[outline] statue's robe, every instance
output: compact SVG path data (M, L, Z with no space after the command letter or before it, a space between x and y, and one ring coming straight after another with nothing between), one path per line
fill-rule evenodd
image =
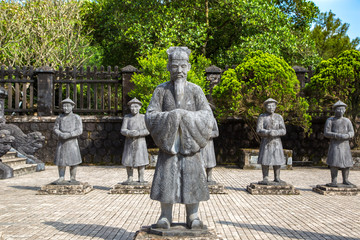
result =
M208 142L206 146L202 149L201 150L202 157L204 162L204 167L207 168L214 168L216 165L216 155L215 155L213 139L214 138L219 136L219 132L217 123L215 118L213 118L213 128L212 132L211 137Z
M58 166L72 166L80 164L82 162L81 155L78 143L77 137L82 134L83 130L82 121L79 115L73 113L67 114L69 115L62 114L57 117L54 126L54 132L58 137L62 133L70 133L71 137L65 140L59 138L55 156L54 164Z
M344 168L353 167L353 161L350 149L349 140L339 139L336 135L343 134L348 134L350 138L354 137L354 130L351 121L347 118L342 117L342 118L331 117L326 120L324 131L324 136L331 139L327 158L327 164L332 167Z
M204 165L200 153L200 149L206 146L207 142L210 138L213 126L212 117L212 113L207 100L201 88L193 83L187 82L185 84L184 96L180 104L180 108L186 110L185 114L181 116L172 111L176 109L174 90L174 85L172 81L161 84L157 87L154 92L145 117L146 124L156 145L159 147L159 154L151 190L151 199L159 201L163 203L178 203L191 204L208 200L209 196Z
M267 165L282 165L286 164L286 160L284 155L282 143L280 137L286 135L286 128L283 119L281 115L275 113L271 114L265 113L259 116L257 124L257 134L261 137L261 141L258 159L258 164ZM270 131L275 131L275 136L270 136Z
M127 167L137 167L144 166L149 164L149 160L145 136L149 135L149 132L146 127L145 122L145 116L142 114L137 114L134 116L131 114L126 114L123 120L121 131L122 135L126 136L122 158L122 164ZM131 136L130 131L135 130L139 132L139 136L135 137Z

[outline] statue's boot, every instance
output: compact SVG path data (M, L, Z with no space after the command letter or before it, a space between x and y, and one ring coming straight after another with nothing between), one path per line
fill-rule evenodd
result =
M73 183L79 183L76 179L77 168L76 164L75 166L70 166L70 182Z
M54 182L54 183L59 184L61 184L65 182L65 174L66 166L58 166L59 179Z
M268 184L269 182L269 166L267 165L262 165L262 168L263 180L258 183L260 184Z
M203 227L203 222L199 219L198 215L198 211L199 203L194 203L196 204L186 204L186 212L187 216L186 221L187 226L191 229L202 229Z
M138 167L138 175L139 181L140 183L145 182L144 179L145 166L142 166Z
M343 184L348 185L354 185L348 180L350 168L343 168L342 171L343 180Z
M337 183L338 169L337 167L330 167L331 177L331 183L327 185L334 187L337 187Z
M274 172L274 182L276 182L280 183L285 184L285 181L282 181L280 178L280 170L281 166L279 165L275 165L273 166Z
M161 203L161 215L159 219L156 224L157 228L169 229L171 225L172 219L172 212L173 204L165 203Z
M131 167L126 167L127 173L128 178L126 182L133 182L133 168Z
M212 176L212 172L213 168L206 168L207 180L207 182L214 182Z

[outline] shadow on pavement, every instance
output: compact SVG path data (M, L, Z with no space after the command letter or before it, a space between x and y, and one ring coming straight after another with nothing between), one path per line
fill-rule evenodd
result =
M89 237L94 237L106 240L121 239L132 239L133 237L133 233L129 232L128 233L125 229L106 226L95 224L67 224L60 222L54 222L50 221L48 222L44 222L44 224L51 226L55 228L59 231L70 233L74 235Z
M27 186L10 186L10 187L18 189L29 190L37 191L41 189L41 187Z
M226 221L218 221L220 224L231 225L242 228L252 229L254 230L281 236L294 239L327 239L356 240L360 240L360 238L349 237L345 237L336 235L327 234L314 232L298 230L289 229L275 226L268 225L244 224L234 222Z
M94 185L93 188L95 189L107 191L111 190L113 188L109 187L99 186Z
M247 191L246 188L236 187L225 186L225 189L230 190L241 191L245 191L246 192Z

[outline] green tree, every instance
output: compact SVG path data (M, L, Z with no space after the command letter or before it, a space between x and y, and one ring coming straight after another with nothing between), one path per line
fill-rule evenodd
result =
M320 57L325 60L331 58L337 57L341 53L346 50L356 49L360 42L360 38L358 37L352 40L351 41L347 33L349 27L349 23L342 23L340 19L335 17L335 14L330 11L329 13L321 13L318 18L314 27L311 32L311 37L315 42L317 51Z
M167 68L168 57L165 49L153 49L152 53L145 57L140 57L138 60L141 67L141 73L138 74L134 74L131 81L135 84L135 88L129 93L129 96L138 98L143 104L142 108L140 110L141 113L145 113L154 91L157 86L162 83L170 80L170 74ZM208 94L208 81L206 80L205 71L206 67L211 65L211 61L200 55L191 54L189 59L191 66L191 68L188 74L187 80L196 84L200 86L203 90L205 94Z
M251 50L260 50L283 57L291 64L307 65L314 62L316 58L313 42L309 37L310 25L318 11L317 7L311 2L304 0L259 0L255 1L249 0L229 0L225 1L207 0L158 1L148 0L100 0L96 1L89 1L84 5L83 18L86 29L92 31L94 38L93 44L103 48L104 54L104 63L115 65L137 64L135 58L147 56L155 48L165 48L176 45L183 45L189 47L197 55L203 54L207 58L211 59L213 63L220 67L227 65L238 64Z
M360 146L360 129L355 121L360 110L360 51L356 50L347 50L342 53L336 58L332 58L322 61L316 69L315 75L311 78L311 82L307 84L305 90L310 106L310 111L313 116L321 116L330 112L334 103L340 100L347 104L348 106L346 113L345 113L353 123L356 132L355 137L355 143L357 147Z
M59 65L71 65L78 66L88 62L97 50L96 48L90 46L90 36L88 32L83 31L80 13L81 1L71 0L55 0L51 1L43 0L29 0L19 1L9 0L0 2L0 64L11 65L32 65L36 67L46 64Z
M216 107L216 114L219 120L229 117L240 117L244 119L255 133L257 117L264 112L263 106L263 102L270 97L275 99L279 102L277 110L284 118L286 122L303 128L305 132L310 131L311 122L311 117L306 112L308 108L308 104L306 100L299 96L300 87L299 82L293 69L282 59L274 55L258 51L249 54L240 65L233 69L226 71L223 75L221 83L214 88L212 94Z

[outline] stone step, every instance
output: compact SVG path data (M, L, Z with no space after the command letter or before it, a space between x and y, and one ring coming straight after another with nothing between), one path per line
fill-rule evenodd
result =
M14 177L19 176L30 173L36 172L36 170L37 164L21 164L23 165L19 165L14 167L13 168Z
M14 158L2 159L2 162L12 168L16 167L14 166L25 165L26 163L26 158L19 158L18 157Z
M12 152L10 151L8 152L0 158L3 159L1 160L16 158L17 157L17 153L16 152Z

